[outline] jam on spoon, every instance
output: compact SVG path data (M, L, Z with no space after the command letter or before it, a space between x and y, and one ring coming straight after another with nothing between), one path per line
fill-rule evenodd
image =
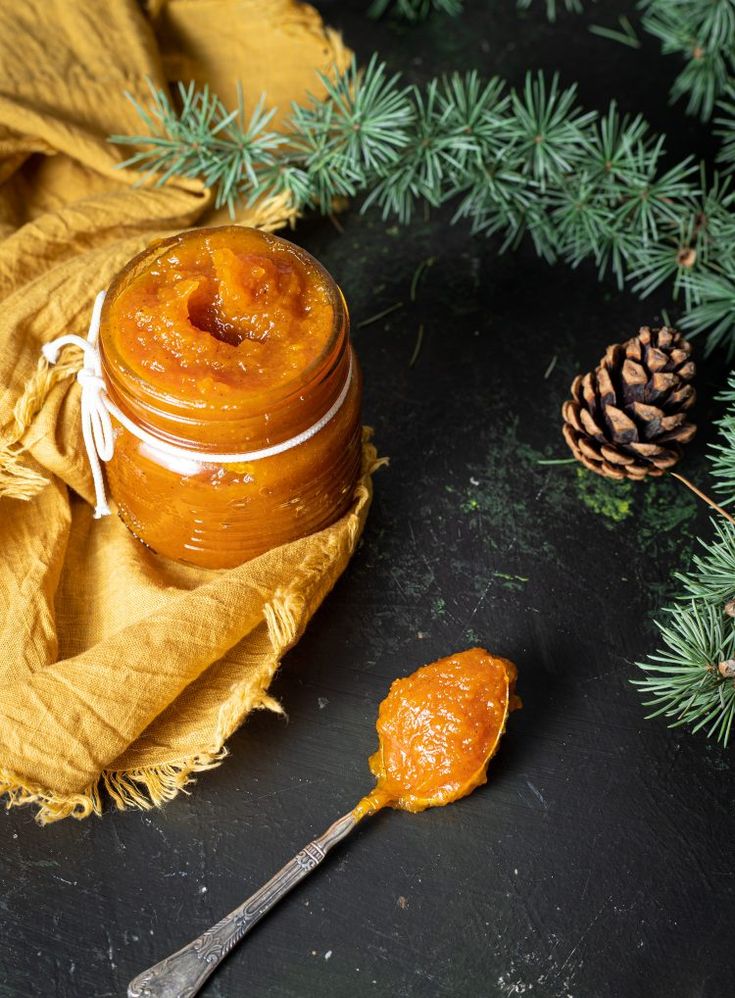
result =
M379 747L368 763L377 780L376 788L357 805L353 813L360 818L386 805L412 812L452 803L486 782L487 765L498 747L510 711L521 705L514 691L517 669L509 660L493 656L483 649L474 648L422 667L408 677L394 681L387 697L380 706L377 724Z
M396 680L380 706L377 724L379 748L369 761L377 785L356 807L308 845L247 901L194 941L136 977L129 985L128 998L192 998L223 958L267 911L325 858L328 851L355 828L360 820L386 806L413 812L452 803L486 782L487 765L496 751L510 712L521 705L514 691L517 671L513 663L477 647L448 657L421 668L408 677Z

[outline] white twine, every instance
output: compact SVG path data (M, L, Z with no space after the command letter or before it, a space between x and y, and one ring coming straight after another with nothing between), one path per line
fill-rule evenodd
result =
M108 397L106 384L103 377L98 342L101 312L106 293L102 290L96 297L86 340L77 334L66 334L42 346L43 357L51 364L55 364L63 347L74 344L83 351L83 365L76 375L81 387L81 418L83 439L95 489L95 519L111 514L107 500L101 462L111 461L114 451L114 437L111 416L138 439L170 457L203 463L218 463L225 464L256 461L285 452L307 441L327 425L345 402L351 383L353 372L352 353L345 383L338 397L326 413L306 430L280 443L254 451L239 453L217 453L203 452L177 446L161 440L126 416Z

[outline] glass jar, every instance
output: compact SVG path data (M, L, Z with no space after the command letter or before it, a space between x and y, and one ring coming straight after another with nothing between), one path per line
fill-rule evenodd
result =
M330 525L348 509L361 468L361 373L349 341L349 318L343 295L329 274L307 252L276 236L236 226L195 230L154 244L132 260L111 283L101 312L99 350L108 399L143 433L144 440L113 417L114 453L106 466L109 488L124 522L137 538L163 556L209 568L227 568ZM220 308L223 285L191 277L193 263L206 245L229 275L233 266L255 283L249 291L250 322L258 331L232 334L232 322L211 326L212 300ZM181 288L187 337L185 351L176 338L180 331L168 312L164 321L155 314L161 272L168 274L174 288ZM145 329L153 323L166 349L155 353ZM227 292L242 311L237 281ZM318 319L318 329L307 345L306 327ZM279 340L279 315L290 331ZM238 348L244 343L248 363L239 359ZM236 246L227 254L211 247ZM189 268L176 269L186 257Z

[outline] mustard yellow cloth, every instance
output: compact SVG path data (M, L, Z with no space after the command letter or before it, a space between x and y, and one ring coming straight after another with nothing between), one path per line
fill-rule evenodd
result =
M0 603L0 790L10 804L36 802L40 822L101 811L103 785L119 806L149 806L175 796L195 772L218 763L227 738L252 708L279 708L266 692L283 652L292 645L345 566L360 534L369 504L374 451L366 443L364 469L350 513L328 530L277 549L232 571L208 572L162 560L134 540L116 517L93 521L91 480L81 442L78 387L72 376L79 359L64 354L64 365L51 369L38 361L41 344L68 331L86 332L93 298L123 264L152 239L202 222L214 222L210 194L197 182L177 181L158 191L133 187L135 175L114 169L125 153L105 140L110 133L140 132L140 124L123 90L145 103L148 77L159 87L170 77L206 81L228 101L239 78L248 103L265 93L282 107L320 87L315 71L344 67L347 55L337 36L325 29L313 8L287 0L157 0L146 8L132 0L26 0L0 6ZM237 221L274 228L289 219L282 203L272 202L242 214Z

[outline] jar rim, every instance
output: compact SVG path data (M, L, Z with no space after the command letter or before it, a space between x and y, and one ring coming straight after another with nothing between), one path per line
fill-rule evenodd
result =
M104 334L109 325L109 310L117 295L127 283L149 268L162 254L190 237L205 238L211 233L247 229L254 231L267 243L278 243L303 263L317 272L323 281L332 306L333 322L328 338L319 354L293 378L257 396L260 400L266 399L271 410L287 404L289 400L316 382L328 369L342 340L346 345L349 329L349 313L340 287L324 266L302 247L273 233L234 224L230 225L191 228L153 242L129 260L117 273L108 287L101 313L99 347L105 375L112 383L113 389L124 399L136 390L148 405L162 404L169 415L175 412L185 413L187 419L196 419L198 412L209 421L216 420L218 415L228 419L261 415L262 406L255 408L243 404L243 398L229 405L212 406L197 400L189 401L156 386L155 382L130 369L110 336Z

